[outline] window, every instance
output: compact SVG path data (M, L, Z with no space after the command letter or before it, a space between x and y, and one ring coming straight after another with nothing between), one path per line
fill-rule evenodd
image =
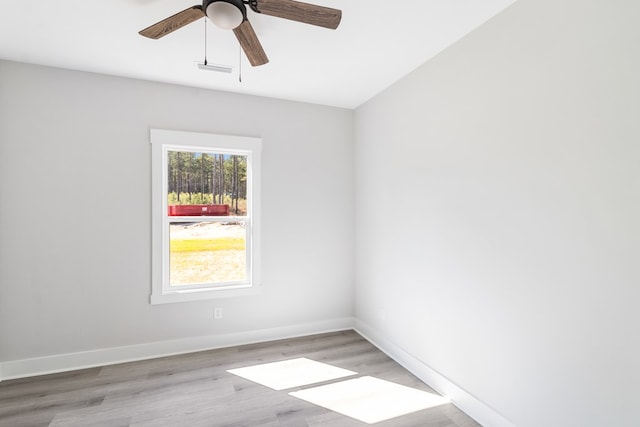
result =
M234 296L256 293L259 289L259 259L260 157L261 139L254 138L152 129L150 139L152 146L152 284L151 303L155 304Z

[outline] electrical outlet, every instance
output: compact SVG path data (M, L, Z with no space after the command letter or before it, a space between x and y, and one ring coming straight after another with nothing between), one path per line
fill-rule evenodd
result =
M220 307L215 307L214 310L214 320L217 320L222 319L223 315L222 308Z

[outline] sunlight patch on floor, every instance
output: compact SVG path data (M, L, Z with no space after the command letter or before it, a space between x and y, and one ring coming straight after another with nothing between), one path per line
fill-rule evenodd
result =
M290 392L289 395L368 424L373 424L422 410L449 403L451 399L442 396L369 376L363 376ZM278 391L312 385L333 380L338 380L358 374L355 372L305 358L297 358L278 362L267 363L229 370L227 372Z
M372 424L418 411L449 403L451 399L376 378L366 376L360 378L352 379L289 393L290 395L369 424Z
M284 361L268 363L230 370L226 371L275 390L281 390L313 384L345 377L358 374L355 372L305 358L298 358Z

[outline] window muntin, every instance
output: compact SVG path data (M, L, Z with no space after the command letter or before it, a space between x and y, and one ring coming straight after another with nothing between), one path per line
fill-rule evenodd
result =
M153 256L152 303L169 302L253 293L259 284L259 182L257 178L260 168L260 139L160 130L152 130L151 137L153 156L154 191L153 234L155 239Z

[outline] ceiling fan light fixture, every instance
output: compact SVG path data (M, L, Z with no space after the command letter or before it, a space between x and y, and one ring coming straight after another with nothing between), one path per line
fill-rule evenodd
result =
M236 28L244 21L246 14L244 5L241 1L227 0L212 0L206 7L206 16L219 28L227 30Z

